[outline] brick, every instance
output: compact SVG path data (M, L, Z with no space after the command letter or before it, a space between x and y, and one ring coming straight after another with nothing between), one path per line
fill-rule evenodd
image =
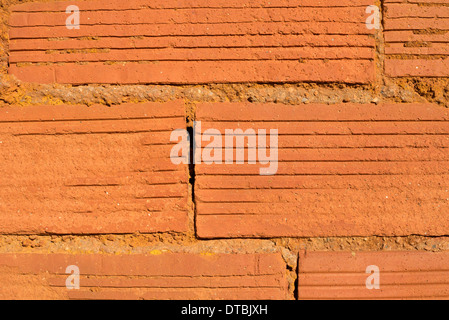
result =
M111 65L107 65L100 63L90 63L86 65L74 64L70 66L66 65L18 67L13 65L9 68L10 73L19 77L22 81L40 83L56 82L61 83L83 84L96 83L115 84L176 83L215 83L271 81L279 82L320 81L342 81L354 83L361 83L369 81L372 77L373 66L371 62L362 60L330 60L326 61L312 60L307 63L299 63L295 61L267 61L205 61L201 62L195 61L166 61L148 64L134 63L123 63ZM103 76L108 73L107 79Z
M389 45L391 46L385 49L385 54L396 54L419 55L448 55L449 47L449 43L441 44L434 44L430 47L408 47L404 48L402 44L396 43Z
M252 8L248 10L230 8L222 9L199 9L181 10L149 9L114 11L110 12L106 11L84 11L80 16L80 25L119 25L142 24L165 24L169 21L175 24L189 24L202 23L206 21L213 24L218 23L249 23L256 20L262 22L342 22L357 23L364 20L365 12L358 7L346 8L298 8L272 8L268 10L265 8ZM10 20L11 27L42 26L65 26L65 21L67 16L59 13L17 13L13 14Z
M428 42L445 43L449 43L449 33L437 34L416 34L411 31L385 31L385 40L391 47L393 43L419 42Z
M386 15L387 18L418 18L416 17L423 18L449 18L449 8L444 6L430 7L420 6L413 4L392 4L387 6Z
M320 299L361 299L365 300L374 299L449 299L449 256L448 252L417 252L358 252L353 254L345 252L302 252L299 259L298 278L298 296L299 300ZM367 290L366 281L369 276L366 272L368 266L378 266L380 271L380 289Z
M388 75L395 77L409 76L426 77L449 77L449 59L441 60L423 60L419 59L413 60L396 60L390 59L386 64L385 70Z
M55 55L50 58L44 52L34 51L16 54L10 58L10 63L67 62L78 62L76 61L89 62L124 61L145 61L149 60L166 61L211 61L231 60L260 61L277 59L288 60L297 60L298 54L308 59L370 59L371 55L371 48L342 48L337 52L331 48L299 48L295 49L289 48L280 48L275 52L264 49L258 48L251 49L247 48L235 49L237 48L222 48L218 49L202 48L196 48L194 49L162 49L155 52L150 52L146 49L122 50L112 50L106 53L96 53L61 55Z
M229 36L239 35L243 36L250 35L275 35L279 33L290 35L301 35L313 33L328 35L373 35L364 24L353 24L334 22L317 22L313 24L306 22L285 23L275 22L263 23L244 24L237 29L227 24L211 24L175 25L162 24L149 28L144 25L125 25L118 28L112 25L100 26L86 26L76 31L76 34L67 34L67 27L22 27L19 29L10 28L10 40L23 39L49 38L48 41L60 41L53 38L61 37L68 38L74 38L81 41L84 37L88 37L93 34L99 37L146 37L175 36L179 37L198 36ZM152 41L158 41L158 39L152 39ZM93 43L96 41L89 40ZM374 47L374 40L372 44Z
M40 254L0 254L0 278L4 280L0 292L0 299L146 299L150 300L195 299L271 299L275 300L288 299L288 294L285 264L279 254L216 254L160 253L153 255L123 255L119 256L94 254L88 255ZM80 290L68 290L65 286L66 268L71 265L77 266L80 271Z
M403 104L359 105L355 104L290 106L277 104L223 103L205 103L197 105L197 121L201 121L201 130L216 129L224 136L226 129L264 129L268 131L275 128L279 131L278 170L274 176L260 176L260 169L266 165L248 164L248 139L244 143L245 164L196 164L195 194L197 218L197 231L200 238L268 237L386 236L429 235L445 235L449 221L441 218L448 209L449 199L448 185L445 177L449 174L448 167L449 133L447 109L429 104ZM203 141L203 148L209 143Z
M177 232L187 232L188 167L173 165L169 157L173 142L169 142L172 130L186 128L184 104L180 101L161 104L157 103L129 104L111 107L101 106L32 106L24 108L15 106L0 108L0 174L0 222L0 234L32 234L36 233L77 234Z
M277 0L276 2L264 0L250 1L252 2L243 4L237 0L216 0L212 2L208 0L195 1L193 0L182 0L175 3L159 0L149 3L144 0L132 0L125 3L117 1L92 1L86 2L74 1L73 5L82 6L84 10L119 10L147 8L162 9L170 9L209 8L268 8L277 7L296 8L299 4L294 0ZM11 11L16 12L65 12L67 5L63 2L58 2L54 3L28 3L11 6ZM370 5L372 0L306 0L301 3L304 7L328 7L333 6L337 7L358 6ZM445 0L436 0L435 3Z
M408 1L408 3L387 3L386 6L385 26L384 24L386 45L385 52L386 56L385 67L385 72L388 76L397 77L405 77L409 76L420 77L445 77L449 76L447 59L449 41L447 36L449 21L449 9L447 6L447 1L437 1L439 2L419 1ZM420 3L432 3L432 6L424 6Z
M270 82L294 82L305 81L328 82L369 83L374 80L374 33L365 26L367 0L305 2L300 5L291 1L258 1L245 5L235 2L225 3L218 1L195 3L187 1L148 4L141 1L122 2L114 1L74 2L81 10L81 29L69 30L65 27L66 16L64 4L37 3L13 6L10 21L11 52L10 57L10 73L27 82L80 84L201 83Z
M323 47L332 47L336 46L347 47L368 47L372 46L374 39L368 35L353 35L349 37L342 35L311 35L303 34L287 35L280 37L268 34L260 35L227 35L223 36L217 35L213 37L208 36L186 37L174 37L170 36L160 37L146 37L132 39L126 38L101 38L94 40L84 40L75 38L49 41L45 39L18 39L10 41L10 51L20 51L14 54L14 58L21 51L31 49L39 51L48 50L81 49L99 49L107 47L109 49L124 49L132 46L137 49L161 49L169 46L173 48L239 48L269 46L271 47L298 48L307 47L313 45Z
M317 122L322 121L349 121L353 122L362 121L389 121L393 120L406 121L432 121L449 120L449 110L442 108L438 108L429 104L419 104L415 103L407 104L393 104L369 105L369 112L367 112L367 105L353 104L353 103L329 105L313 104L299 106L295 106L279 104L249 104L221 103L220 108L216 108L217 103L203 103L197 110L197 117L203 121L244 121L248 122L253 121L313 121Z
M427 29L427 28L443 30L448 30L448 23L449 19L445 18L434 19L418 18L400 18L392 20L385 20L385 26L386 30L416 30Z

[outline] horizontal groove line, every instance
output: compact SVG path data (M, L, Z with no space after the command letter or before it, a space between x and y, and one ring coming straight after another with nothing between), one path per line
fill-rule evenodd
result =
M337 61L373 61L375 57L371 58L359 58L361 57L353 58L302 58L299 56L294 58L286 58L278 59L280 58L264 59L260 58L248 59L189 59L182 60L178 59L170 59L148 60L133 60L135 61L128 60L124 61L120 60L85 60L82 62L101 63L111 61L118 63L127 63L150 62L224 62L243 62L252 61L256 62L261 61L268 61L272 62L279 61L299 61L301 59L305 61L304 64L308 61L322 61L326 60ZM10 64L13 65L24 63L31 63L34 65L26 66L21 66L20 68L32 67L37 65L42 62L29 61L26 60L22 61L18 61ZM75 64L80 60L76 60L70 61L63 61L67 64ZM44 61L46 63L52 63L56 64L61 62Z
M407 296L403 297L391 296L380 296L382 297L375 296L375 299L380 300L407 300L414 299L418 300L429 299L433 300L436 299L448 299L449 295L445 296L432 295L430 296L423 296L417 295L419 296ZM348 300L359 300L364 301L370 298L369 296L363 297L344 297L344 298L336 296L331 297L313 296L309 296L305 297L299 296L299 300L323 300L321 301L329 300L333 300L337 299L350 301Z
M98 187L126 187L130 185L124 184L91 184L67 185L67 184L63 186L69 188L82 188L87 187L85 188ZM181 180L180 182L168 183L142 183L138 185L144 188L150 186L172 186L183 185L187 184L187 181L182 182Z
M66 135L87 135L108 134L129 134L150 133L160 133L167 132L166 130L158 131L159 130L154 131L148 130L134 130L128 131L122 130L124 131L109 131L87 132L66 132L44 133L22 133L10 134L15 137L20 136L51 136L51 135L55 136ZM179 128L182 129L184 128Z
M396 176L402 176L413 177L432 176L436 176L441 177L442 174L425 174L427 175L421 174L389 174L384 176L387 176L391 175ZM352 176L357 177L367 175L372 175L370 174L346 174L343 176ZM200 175L209 177L210 176L215 176L219 177L224 175L222 174L198 174ZM261 175L257 175L249 174L251 175L240 174L240 176L259 176ZM323 176L323 174L308 174L306 175L315 176ZM279 174L275 176L290 176L292 175L284 174ZM339 174L328 174L326 175L330 175L334 176Z
M275 9L290 9L295 8L299 9L308 8L326 9L343 8L366 8L366 6L360 6L356 5L348 6L323 6L301 5L295 6L249 6L235 7L231 6L229 7L225 6L213 7L169 7L159 8L155 7L133 8L119 10L115 9L100 9L102 8L88 10L84 10L80 9L80 12L86 13L87 12L118 12L120 13L124 11L138 11L163 10L190 10L190 11L199 9L200 10L204 9L213 10L241 9L245 10L256 9L264 9L268 10ZM44 10L40 11L12 10L12 13L31 13L29 14L38 13L67 13L62 10L50 10L52 11Z
M417 163L436 162L449 163L449 159L445 160L416 160L412 159L408 160L324 160L318 159L316 160L287 160L271 161L271 163L276 163L280 164L285 163L297 163L298 165L302 163ZM219 165L228 165L224 163L225 158L223 160L223 164L218 164ZM217 164L211 164L212 167ZM253 166L257 166L254 163ZM249 165L248 163L244 165ZM449 167L448 170L449 173Z
M137 197L136 195L135 199L140 199L138 200L143 199L182 199L187 198L187 196L181 195L180 196L176 195L177 196L168 196L152 197Z
M369 174L365 173L351 173L345 174L341 173L329 174L309 173L311 174L276 174L276 177L283 176L319 176L327 176L325 177L334 176L386 176L384 177L391 176L407 176L411 175L406 173L402 174L394 174L388 173L390 174L380 173L373 173ZM225 176L231 176L250 177L254 176L256 177L260 177L260 174L255 173L253 174L243 174L235 173L221 174L213 173L209 174L205 173L198 173L197 171L196 175L199 176L218 176L216 177ZM437 174L416 174L416 176L434 176Z
M382 146L378 146L372 147L368 146L348 147L344 146L332 147L293 147L295 146L287 147L279 147L278 150L308 150L306 151L315 150L339 150L341 149L350 150L371 149L369 150L382 149L390 149L394 150L401 149L412 149L410 150L419 149L430 149L435 148L439 150L441 149L445 149L449 148L449 144L447 147L423 146L404 146L400 147ZM229 148L223 147L224 150L228 149L235 150L258 150L258 148ZM269 146L266 147L269 149ZM201 149L204 150L204 148ZM445 151L447 150L442 150Z
M156 170L136 170L133 172L138 173L152 173L169 172L180 172L180 173L184 171L174 169L160 170L154 169ZM174 164L173 166L175 166Z
M182 47L184 46L172 46L150 47L120 47L115 48L107 47L101 48L97 47L75 48L68 47L63 49L42 49L36 50L32 49L28 49L10 50L11 53L32 52L49 55L52 54L59 54L63 56L68 56L71 54L95 54L95 52L91 52L85 53L82 52L78 53L61 53L58 51L71 50L104 50L106 49L118 51L133 50L153 50L172 49L173 51L177 51L177 49L187 50L204 49L270 49L286 48L291 49L305 48L309 49L316 48L354 48L356 49L361 48L374 49L374 43L372 46L342 45L335 46L325 45L320 46L308 45L298 46L300 45L289 45L267 46L198 46ZM54 52L47 54L46 52L49 50L54 50Z
M449 135L449 133L362 133L340 134L331 134L321 133L299 134L284 134L280 133L282 134L278 134L278 136L296 136L300 137L307 136L329 136L336 137L349 136L347 137L356 136L404 136L402 137L411 136L445 136ZM236 137L243 136L247 137L249 136L247 135L235 135ZM205 135L208 136L219 136L217 135ZM248 137L253 137L255 135L251 135ZM267 132L268 136L269 132Z
M403 120L399 119L387 120L328 120L275 120L271 119L259 120L216 120L208 117L204 117L198 120L205 122L216 123L285 123L311 123L384 123L382 122L391 123L389 122L398 123L402 122L407 123L421 123L426 122L430 123L437 122L447 122L449 125L449 119L433 120L422 120L418 119L414 120ZM327 108L332 109L333 106L344 106L345 104L328 105ZM290 107L286 106L285 109L289 111L294 108L291 105ZM401 106L406 106L409 104L397 104L396 107ZM372 107L372 104L368 103L364 105L367 107Z
M439 16L434 17L430 17L412 16L394 17L388 17L388 14L385 18L391 21L398 20L405 20L410 19L417 20L415 19L430 20L448 20L449 22L449 17L437 17Z
M239 33L235 34L221 34L201 35L197 35L193 34L189 35L188 34L180 35L174 35L170 34L166 35L147 35L137 34L133 36L142 36L150 38L155 38L178 37L211 37L240 36L244 37L249 36L273 36L278 35L277 33L263 34L246 34ZM370 36L370 34L358 33L353 34L351 33L313 33L314 36L324 35L335 36ZM10 40L47 40L53 37L11 37ZM110 35L106 36L98 36L104 38L129 38L132 36L117 36ZM307 35L307 33L285 33L280 36L304 35ZM79 36L70 37L70 35L65 35L67 36L59 38L68 38L64 40L75 39L79 39ZM50 40L53 41L64 41L62 40Z
M449 37L448 35L448 40L425 40L427 41L422 40L420 41L425 42L431 44L437 43L440 44L449 44ZM401 43L405 44L410 42L410 40L406 39L402 40L394 40L386 41L387 45L389 43ZM431 47L406 47L409 48L433 48ZM432 35L422 35L425 36L432 37ZM418 41L419 43L419 40L415 40L415 42ZM420 36L418 35L412 35L415 36ZM447 46L442 46L445 47ZM404 48L406 48L405 46Z
M429 41L430 40L423 41L425 40L421 40L423 42L430 43L430 44L434 43L449 44L449 40L446 41L431 40ZM409 40L392 40L388 41L385 41L385 43L408 43L411 41ZM435 48L433 47L403 47L406 48ZM420 40L415 40L415 41L419 41ZM449 39L449 37L447 38ZM446 47L445 45L444 47ZM387 48L389 48L388 46Z
M166 275L162 274L156 275L145 275L145 274L133 276L136 279L145 279L152 280L150 279L173 278L187 279L216 278L253 278L279 275L279 273L248 273L250 274L222 275ZM122 278L125 279L129 279L129 275L110 275L95 274L90 273L86 274L82 274L81 279L88 277L96 279L101 279L114 278L118 279ZM67 277L67 274L63 273L59 273L52 273L49 275L56 276ZM20 275L38 275L38 273L17 273Z
M394 31L413 31L418 30L416 31L423 30L427 30L424 28L425 29L421 28L413 28L409 27L411 28L401 29L384 29L385 32ZM434 30L443 31L448 31L449 33L449 28L447 29L436 29ZM427 34L427 36L431 36L434 34Z
M171 22L163 23L144 23L122 24L118 23L104 24L82 24L89 27L94 26L115 26L119 27L128 26L173 26L196 25L230 25L253 24L295 24L311 22L316 23L327 23L332 24L339 23L349 25L357 25L361 26L366 25L364 21L356 22L334 21L325 21L307 20L302 21L256 21L234 22L198 22L194 23L190 22L178 23ZM60 25L44 25L22 26L10 26L11 29L34 28L61 28L67 26L62 24Z
M19 123L49 123L72 122L84 122L107 121L119 121L142 120L155 120L178 119L184 119L185 115L180 115L178 116L174 116L152 117L141 117L119 118L105 118L85 119L81 118L71 119L58 119L52 120L48 119L40 120L26 120L8 121L4 121L0 120L0 124ZM84 106L76 106L70 107L73 110L81 108L86 109Z
M366 285L364 284L358 285L344 284L332 285L328 285L324 284L322 285L300 285L300 289L315 288L341 288L346 289L350 288L357 289L362 289L362 288L366 290ZM429 284L421 283L406 283L390 284L382 282L381 286L384 290L385 287L390 288L395 287L399 287L404 286L402 287L414 286L423 287L428 286L443 285L447 285L449 289L449 282L445 283L427 283Z
M160 23L109 23L83 24L84 27L98 27L121 26L119 27L128 26L182 26L215 25L231 25L254 24L270 24L274 23L281 24L289 24L312 23L339 23L347 25L355 25L360 26L365 25L365 22L351 21L327 21L305 20L297 21L291 20L293 21L253 21L231 22L182 22L178 23L174 22ZM53 25L32 25L14 26L10 26L11 29L34 28L61 28L67 26L64 24L55 24Z
M244 187L240 188L234 187L227 188L219 187L214 188L208 187L197 187L198 189L203 190L226 190L224 191L241 190L292 190L290 191L297 190L346 190L350 191L359 190L370 190L373 188L367 187L363 188L359 187L354 188L352 184L345 187L335 187L319 188L313 187L305 188L293 187L289 188L285 187ZM399 185L398 187L382 187L381 191L394 190L404 191L404 186ZM421 188L420 186L420 190L427 190L425 191L436 190L441 191L441 188ZM239 213L228 213L230 215L237 214ZM370 184L368 181L366 184ZM224 214L223 212L219 215ZM413 187L408 187L411 188Z
M102 285L94 286L88 286L84 285L81 287L87 289L91 288L102 289L125 289L123 290L130 289L138 290L153 289L165 290L176 289L283 289L283 287L279 285L280 286L266 286L262 285L258 286L217 286L191 286L193 287L185 286L172 286L168 287L156 286L109 286ZM50 285L50 287L55 288L66 288L66 285ZM88 292L91 293L95 294L95 292Z
M382 271L383 276L384 275L397 274L407 274L438 273L445 272L449 273L449 269L438 269L436 270L411 270L407 271L403 270L399 271ZM304 272L300 270L301 271L299 271L301 275L306 275L310 274L315 275L333 275L337 276L341 274L344 275L361 275L361 274L365 275L364 271L359 272L359 273L351 271L347 271L325 272L320 272L306 271ZM448 276L448 280L449 282L449 278ZM412 252L414 251L409 251Z
M280 214L262 213L255 213L233 214L224 213L216 214L203 214L199 213L198 216L205 217L217 217L221 218L244 217L262 217L262 218L266 217L287 218L287 219L291 216L300 217L301 215L300 213L296 215L291 214L287 214L289 215L278 213ZM324 215L329 214L329 210L328 212L318 212L314 211L313 213L315 216L320 215ZM278 202L280 203L275 203L280 205L291 204L296 204L293 202ZM244 202L236 202L235 205L245 204L249 204L248 203ZM220 202L220 204L230 204L227 202ZM257 204L265 204L264 202L260 202ZM208 203L203 203L206 204L211 204L210 202L206 202ZM212 204L216 204L217 203L212 203ZM449 287L449 283L448 281L448 285ZM298 204L298 202L295 203Z

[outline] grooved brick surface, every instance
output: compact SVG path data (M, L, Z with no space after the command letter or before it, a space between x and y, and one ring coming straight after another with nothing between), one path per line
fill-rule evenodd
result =
M170 135L172 130L185 128L185 109L183 101L163 103L126 104L112 107L102 106L37 106L0 108L0 234L12 234L49 233L66 234L160 232L173 231L182 232L187 230L188 170L186 166L174 166L169 159L171 146Z
M299 263L298 286L298 296L300 300L315 299L441 299L449 299L449 252L434 253L430 252L365 252L352 254L345 252L304 252L300 254ZM377 266L379 270L380 289L367 289L366 283L367 279L372 273L366 273L368 266Z
M199 1L151 1L133 0L129 1L114 0L104 1L29 3L13 6L10 21L10 72L26 82L86 84L92 83L125 84L150 83L210 83L255 82L296 82L303 81L368 83L374 79L374 32L366 27L366 6L374 4L373 0L326 0L314 1L272 0L255 0L245 4L240 1L205 0ZM80 29L66 29L66 8L70 5L77 5L80 9Z
M385 71L387 75L395 77L413 76L426 77L449 77L449 13L448 0L435 1L427 0L386 0L385 33L385 39L386 45L385 52L386 56L385 67Z
M221 132L223 147L226 142L224 137L226 129L266 129L278 129L279 160L277 173L272 176L260 176L261 164L248 164L248 150L245 150L245 164L233 164L197 164L195 192L198 236L204 238L251 237L298 237L361 236L446 235L449 227L448 211L449 207L449 111L445 108L430 104L374 105L313 105L291 106L276 104L223 103L219 104L201 104L197 106L197 120L201 122L202 133L212 128ZM204 141L219 139L217 135L205 135ZM202 142L204 148L211 142ZM245 139L246 147L250 139Z
M0 289L0 299L146 299L150 300L191 299L288 299L285 264L279 254L222 254L212 255L163 253L156 255L131 255L111 256L107 255L15 254L0 254L0 278L2 282ZM80 290L70 290L66 289L66 268L71 265L78 266L80 273Z

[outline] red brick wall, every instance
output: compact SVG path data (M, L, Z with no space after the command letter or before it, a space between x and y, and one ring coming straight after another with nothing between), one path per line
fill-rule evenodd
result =
M65 4L54 3L21 5L12 8L10 37L11 41L10 72L22 80L46 83L52 82L80 84L91 83L195 83L331 81L341 81L355 83L368 83L374 79L374 41L364 23L365 12L362 5L374 4L367 0L339 2L338 7L332 7L328 1L322 3L308 2L299 7L296 1L278 1L271 3L263 1L252 1L245 5L240 2L215 3L210 1L174 3L158 1L149 5L142 1L113 1L106 4L100 1L93 1L86 4L80 3L82 29L77 30L66 30ZM91 53L59 54L65 50L76 49ZM82 37L98 37L100 40L83 40ZM47 41L48 38L59 38L64 40ZM19 67L23 62L31 65Z
M400 299L449 298L449 231L449 83L448 64L449 0L357 0L145 1L141 0L37 1L1 1L0 40L4 71L0 75L0 299ZM188 132L191 138L202 139L201 156L211 141L226 145L226 130L277 130L278 158L273 175L261 175L260 155L255 164L195 163L195 144L187 145L191 163L174 164L169 156L180 141L172 138L173 130ZM66 28L67 7L74 4L80 8L80 29ZM80 289L68 288L69 265L80 270ZM379 7L379 29L369 28L367 6ZM241 149L228 148L234 157L242 150L247 163L254 149L248 136ZM225 149L219 160L227 160ZM274 142L267 138L268 151Z

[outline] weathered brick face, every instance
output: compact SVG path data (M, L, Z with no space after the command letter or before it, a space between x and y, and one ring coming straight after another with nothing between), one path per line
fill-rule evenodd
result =
M14 255L4 254L0 255L0 280L4 274L11 278L0 289L0 299L10 297L12 292L22 299L98 299L105 300L118 299L137 300L146 299L150 300L185 299L218 299L222 300L247 299L269 299L280 300L288 298L287 281L281 256L277 254L230 254L212 255L163 253L155 255L124 255L120 256L102 255L46 255L28 254ZM66 267L76 265L84 276L80 280L81 290L66 290Z
M447 189L449 130L447 109L426 105L412 104L398 105L312 105L297 107L292 106L237 104L200 104L197 110L197 119L202 122L202 131L212 128L220 130L224 137L226 129L266 129L277 129L279 133L278 170L274 176L261 176L258 164L202 164L196 166L197 229L199 236L206 238L223 237L304 237L392 235L406 235L413 234L444 235L449 226L449 220L444 217L449 205Z
M170 135L172 130L185 128L185 111L183 102L176 101L164 104L130 104L113 107L99 106L41 106L22 108L18 106L0 109L0 139L1 143L0 166L2 173L0 177L0 233L6 234L17 233L23 234L44 233L66 234L160 232L174 231L183 232L187 231L188 170L186 166L174 166L170 159L171 142Z
M368 83L374 79L374 38L365 25L365 5L373 4L373 0L339 1L308 1L299 7L297 1L252 1L246 4L235 1L223 3L204 1L183 1L176 3L157 1L149 4L145 1L105 2L99 1L70 3L78 6L82 12L79 30L68 30L65 25L67 17L65 3L34 3L14 6L10 21L11 26L10 35L11 40L10 73L27 82L84 84L89 83L135 84L140 83L222 83L245 82L291 82L306 81Z
M90 0L86 1L2 0L0 6L0 299L277 299L449 299L449 108L449 0ZM67 28L67 20L75 7L80 9L80 28ZM71 288L68 282L79 270L79 288Z
M385 33L386 46L385 51L387 60L385 66L387 75L395 77L415 76L434 77L449 77L449 62L448 58L449 48L449 9L447 1L419 0L386 0Z
M446 251L441 253L421 252L360 252L356 254L346 253L314 252L300 253L298 277L299 289L298 294L300 300L329 299L412 299L449 299L448 267L449 263L449 256ZM366 269L373 266L378 270L380 289L367 289L367 279L371 273Z

